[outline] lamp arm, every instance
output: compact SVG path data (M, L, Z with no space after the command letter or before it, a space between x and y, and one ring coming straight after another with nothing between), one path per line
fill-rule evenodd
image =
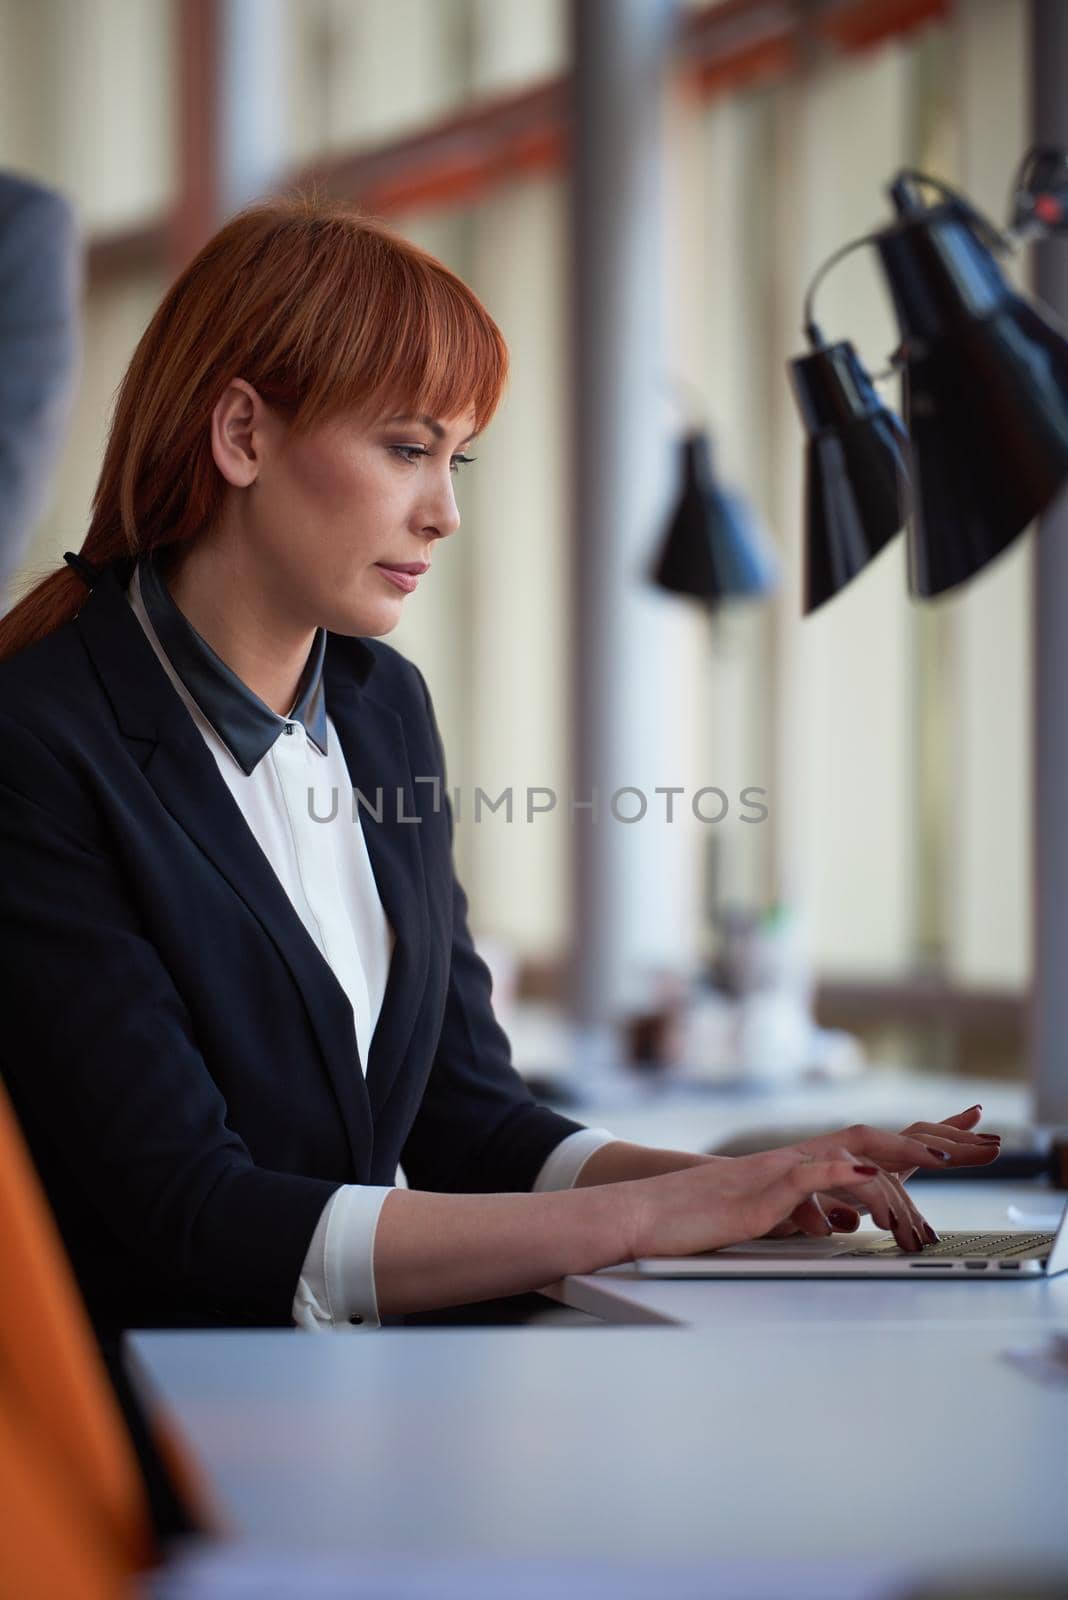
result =
M826 340L814 317L814 301L816 292L824 279L841 260L855 251L875 241L879 235L877 231L857 238L843 245L822 263L811 280L805 297L803 313L803 331L813 349L825 348Z
M887 189L900 215L907 216L920 210L916 198L910 191L914 185L925 185L937 191L943 198L955 201L965 210L976 231L990 248L1000 253L1010 253L1019 241L1013 232L1002 230L981 213L959 192L943 181L916 169L904 168L899 171ZM804 298L803 331L813 349L825 348L826 341L814 315L815 295L824 278L842 259L862 247L875 242L884 230L879 229L855 239L840 247L817 269ZM1032 149L1024 156L1017 174L1018 182L1036 152ZM892 362L891 366L883 376L889 375L896 365Z
M945 199L954 201L965 210L976 231L990 248L1000 253L1010 253L1015 245L1011 235L1000 229L988 218L976 209L962 193L940 179L916 169L904 168L899 171L887 189L900 215L905 216L915 214L917 209L915 202L909 191L909 186L919 184L931 187Z
M1056 235L1065 235L1068 230L1068 151L1060 146L1034 144L1023 154L1014 174L1010 191L1006 237L1015 246Z
M695 427L707 426L705 419L707 404L703 392L689 379L676 372L666 372L661 375L660 386L662 392L670 392L678 408L687 418L687 425Z
M1010 205L1016 196L1023 187L1025 178L1040 156L1046 154L1062 154L1054 147L1046 147L1035 144L1027 149L1021 157L1014 174L1010 189Z

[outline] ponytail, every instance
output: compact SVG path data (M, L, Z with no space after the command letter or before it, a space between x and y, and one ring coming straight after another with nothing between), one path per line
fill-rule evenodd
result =
M83 576L74 564L66 563L35 584L0 620L0 661L5 660L50 634L77 615L85 600L89 573ZM95 552L85 547L78 558L98 570L116 557L130 553L126 539L108 541L114 548L100 550L105 540L97 538Z

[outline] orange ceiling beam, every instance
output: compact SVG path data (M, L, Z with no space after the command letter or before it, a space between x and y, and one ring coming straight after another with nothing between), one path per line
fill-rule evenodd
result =
M480 101L412 134L316 162L288 176L285 186L312 186L349 199L371 214L391 216L410 210L472 206L503 185L530 175L565 171L570 161L571 77L565 74L523 90ZM683 15L676 54L680 89L699 100L750 89L790 76L814 46L845 52L860 51L950 16L956 0L723 0ZM179 37L179 198L170 217L145 228L99 238L90 245L89 268L91 280L143 269L150 260L177 268L196 251L216 225L218 108L217 95L218 8L215 0L174 0Z

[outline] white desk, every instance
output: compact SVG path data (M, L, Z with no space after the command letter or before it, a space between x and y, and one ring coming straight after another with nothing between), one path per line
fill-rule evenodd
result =
M406 1331L319 1337L283 1332L134 1335L132 1345L146 1394L162 1403L200 1460L234 1530L254 1548L334 1555L364 1574L403 1558L446 1573L454 1563L494 1563L511 1570L536 1557L554 1570L540 1593L585 1593L563 1576L591 1564L651 1575L645 1595L673 1593L673 1580L704 1571L709 1594L778 1596L898 1594L857 1584L835 1588L827 1573L902 1569L929 1576L1043 1561L1068 1576L1068 1389L1043 1386L1000 1358L1005 1333L980 1321L969 1328L868 1327L856 1336L821 1325L583 1331ZM739 1576L715 1588L713 1580L734 1563L779 1571L750 1591ZM381 1594L437 1593L434 1588L397 1590L382 1584Z
M1007 1596L1029 1562L1058 1567L1068 1593L1068 1385L1046 1385L1003 1359L1006 1346L1036 1341L1055 1323L1068 1330L1068 1280L1044 1283L636 1283L623 1272L567 1280L560 1292L569 1303L624 1322L647 1317L661 1326L496 1331L414 1329L314 1336L294 1332L152 1333L130 1336L132 1369L150 1404L162 1405L199 1460L236 1535L267 1558L276 1583L256 1595L289 1593L279 1550L334 1561L339 1588L314 1588L305 1572L300 1593L517 1600L548 1594L749 1600L886 1600L903 1592L888 1576L1011 1572ZM602 1114L618 1134L695 1148L732 1130L711 1102ZM1007 1200L1035 1192L1018 1185L942 1186L927 1204L935 1226L1004 1221ZM849 1086L825 1121L875 1119L884 1085ZM948 1102L938 1085L910 1115L943 1115L963 1101L957 1084Z

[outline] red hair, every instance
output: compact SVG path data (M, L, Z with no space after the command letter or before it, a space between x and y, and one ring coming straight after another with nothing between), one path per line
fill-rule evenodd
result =
M433 256L343 203L299 195L255 204L234 216L202 249L167 292L136 348L118 393L82 556L95 565L195 537L219 516L226 485L211 456L210 425L213 408L232 378L242 377L300 433L345 412L362 425L393 414L452 417L474 408L476 432L482 432L498 405L508 374L508 352L500 331L472 290ZM0 622L0 660L49 634L76 614L85 598L84 581L65 565L34 585Z

